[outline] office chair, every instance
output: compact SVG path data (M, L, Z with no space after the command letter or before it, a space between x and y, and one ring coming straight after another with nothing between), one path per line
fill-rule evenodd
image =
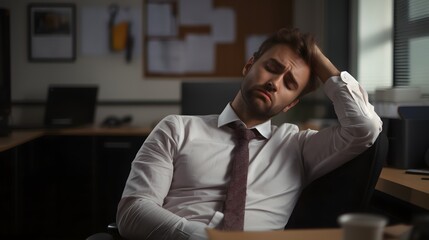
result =
M388 144L387 136L382 132L371 147L353 159L327 174L314 181L305 188L301 194L285 229L310 228L318 228L339 227L337 223L337 217L342 214L348 212L367 212L373 192L384 163L387 154ZM108 227L109 234L99 233L90 236L86 240L122 240L115 223L111 223Z
M305 188L301 194L285 229L312 228L327 228L338 227L337 218L341 214L349 212L370 212L369 206L373 192L387 155L388 145L387 137L383 131L371 147L350 161L346 163L329 173L312 182Z

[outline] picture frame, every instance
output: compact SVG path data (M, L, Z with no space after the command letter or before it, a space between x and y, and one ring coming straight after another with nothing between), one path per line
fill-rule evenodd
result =
M76 56L76 8L74 4L70 3L30 3L28 6L28 57L29 61L60 62L71 62L75 60Z

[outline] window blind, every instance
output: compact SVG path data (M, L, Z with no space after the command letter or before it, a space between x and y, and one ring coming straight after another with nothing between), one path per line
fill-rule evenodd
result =
M429 31L429 1L425 0L395 0L394 3L394 86L416 86L425 88L426 86L429 90Z

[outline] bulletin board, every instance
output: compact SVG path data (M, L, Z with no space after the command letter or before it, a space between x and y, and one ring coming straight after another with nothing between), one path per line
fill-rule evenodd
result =
M143 0L144 24L144 32L143 71L145 77L177 78L208 77L241 77L242 69L250 53L256 51L259 44L266 37L280 28L293 26L293 0Z

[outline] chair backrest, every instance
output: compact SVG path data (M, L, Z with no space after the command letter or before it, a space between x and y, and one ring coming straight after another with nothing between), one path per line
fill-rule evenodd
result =
M225 107L228 102L232 101L240 88L241 81L234 81L230 81L196 82L182 82L181 87L181 113L184 115L199 115L216 114L220 114Z
M368 212L368 207L387 154L388 142L386 135L382 132L378 137L375 143L368 149L353 159L327 174L309 184L302 192L286 227L286 229L301 228L319 228L338 227L337 218L341 214L349 212Z

